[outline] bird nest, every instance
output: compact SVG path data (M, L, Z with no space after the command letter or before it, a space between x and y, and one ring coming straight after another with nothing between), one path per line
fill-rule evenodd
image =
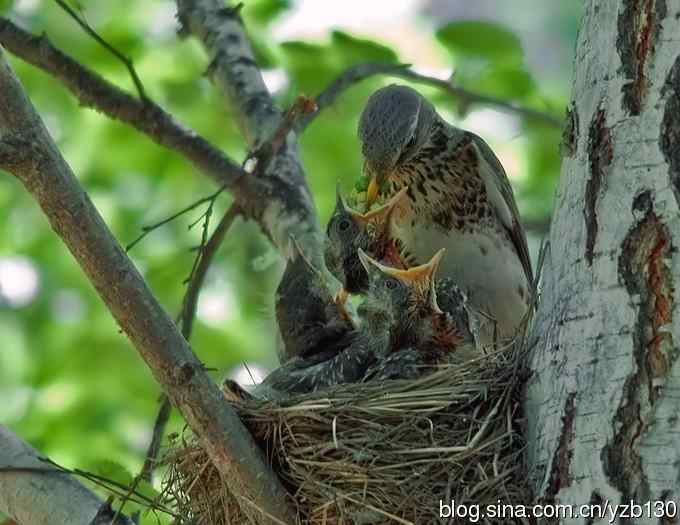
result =
M343 385L332 390L296 396L278 404L254 400L237 401L235 407L288 490L302 524L440 523L440 504L475 505L526 504L529 498L522 458L524 442L519 430L521 423L519 350L493 351L470 361L450 363L419 379ZM169 469L166 487L187 523L214 524L259 523L252 509L241 509L228 483L224 483L205 452L193 437L184 437L176 440L166 458ZM506 517L497 523L510 523Z

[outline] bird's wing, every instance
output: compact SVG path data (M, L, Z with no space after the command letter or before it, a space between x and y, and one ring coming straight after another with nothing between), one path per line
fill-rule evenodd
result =
M486 185L488 197L493 208L507 230L518 254L529 283L533 287L533 274L529 252L525 233L519 219L519 212L514 198L513 191L505 171L503 167L493 151L482 138L470 132L466 132L478 150L480 158L480 173Z

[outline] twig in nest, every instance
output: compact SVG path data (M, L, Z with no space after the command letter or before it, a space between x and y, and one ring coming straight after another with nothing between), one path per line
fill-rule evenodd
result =
M54 0L85 32L117 58L125 65L131 77L141 100L146 101L148 100L142 83L138 75L130 58L127 57L110 44L97 33L84 19L62 0Z

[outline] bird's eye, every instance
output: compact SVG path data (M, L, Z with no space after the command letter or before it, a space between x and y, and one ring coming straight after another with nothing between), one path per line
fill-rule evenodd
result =
M415 146L416 142L416 136L414 135L413 134L407 143L406 147L407 149L411 149Z
M388 289L393 290L397 288L398 286L398 281L397 283L396 279L387 279L385 282L385 287Z
M345 231L349 229L350 225L351 225L349 220L347 219L342 219L339 223L338 227L340 231Z

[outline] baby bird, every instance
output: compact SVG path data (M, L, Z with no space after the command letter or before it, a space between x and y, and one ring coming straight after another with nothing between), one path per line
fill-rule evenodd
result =
M429 260L440 248L447 248L447 258L441 266L440 276L452 278L468 296L471 306L492 319L501 338L512 337L528 309L533 285L533 276L526 239L510 184L502 166L490 147L477 135L450 125L437 113L432 105L415 90L405 86L390 85L375 92L369 99L361 115L358 132L364 158L365 171L370 180L367 195L369 207L382 190L388 198L407 186L407 193L394 212L394 237L399 240L404 258L417 264Z
M377 356L385 355L388 351L390 342L390 330L396 323L391 310L375 305L363 309L361 313L361 324L358 329L344 335L327 350L307 357L297 357L290 360L269 374L253 391L253 395L267 399L281 399L291 394L314 392L341 384L358 382L362 380L370 366L376 363Z
M438 252L427 264L407 270L402 270L383 265L359 249L358 257L368 275L369 287L366 299L358 310L361 321L359 329L347 335L331 350L293 359L271 373L253 392L257 396L272 399L279 399L293 393L311 392L341 384L368 380L416 377L431 366L440 362L449 354L475 345L469 328L464 296L450 284L447 300L452 313L443 312L438 305L434 279L443 251ZM340 344L346 345L344 349L337 350Z
M437 284L435 276L445 250L441 249L425 264L404 270L384 265L373 259L360 249L359 256L369 276L370 287L366 299L357 311L361 317L367 309L386 311L388 316L396 321L391 326L389 351L390 355L406 348L416 348L423 356L424 363L436 363L444 356L463 347L475 347L475 341L470 329L465 297L455 285L448 280ZM446 295L441 294L448 311L441 310L438 299L438 289L446 291Z
M406 193L407 187L396 193L385 204L374 210L363 213L356 211L347 205L338 188L336 195L336 207L328 224L325 251L325 261L329 270L343 285L346 291L353 294L366 292L368 288L368 276L359 259L358 251L359 247L378 260L394 266L401 266L398 250L390 235L391 215Z
M342 341L345 336L354 330L352 316L347 312L346 295L334 296L326 282L322 273L318 271L304 255L297 244L294 242L293 257L288 260L285 270L276 292L275 303L275 311L281 342L279 346L279 359L282 364L294 357L307 357L319 353L326 355L338 346L344 348Z

